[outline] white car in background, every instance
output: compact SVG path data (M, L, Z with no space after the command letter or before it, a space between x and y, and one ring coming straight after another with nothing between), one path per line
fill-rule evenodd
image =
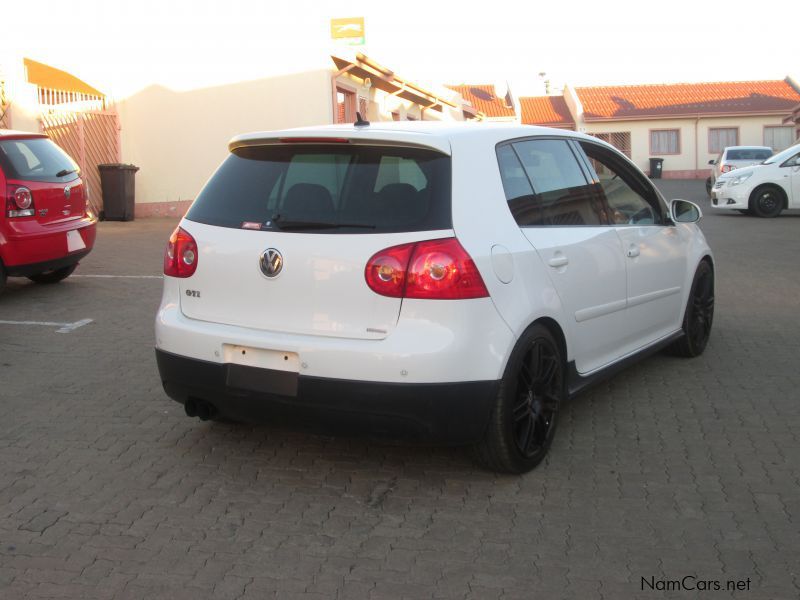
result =
M737 210L742 213L751 214L761 217L777 217L783 209L800 208L800 143L772 156L761 164L732 171L721 175L714 185L711 192L711 203L713 207Z
M710 193L713 186L716 181L722 174L727 173L736 169L761 163L769 158L774 152L770 147L762 146L731 146L724 149L717 158L709 161L709 163L712 167L710 176L706 182L707 193Z
M404 430L429 441L475 444L482 462L493 469L521 474L541 462L551 444L561 403L569 396L664 346L687 358L701 355L709 338L714 310L714 268L711 252L697 224L701 209L684 199L667 202L644 174L613 146L582 134L538 127L428 123L361 123L354 126L334 126L242 135L229 142L230 154L207 183L171 237L164 258L164 291L155 326L157 362L164 390L193 417L263 422L292 413L304 423L321 419L387 437Z

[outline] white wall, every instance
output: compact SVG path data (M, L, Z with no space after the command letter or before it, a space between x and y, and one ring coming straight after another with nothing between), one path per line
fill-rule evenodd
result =
M227 154L227 142L235 135L246 132L332 123L331 71L322 69L289 75L181 92L176 92L160 86L150 86L118 104L122 130L122 161L141 167L136 176L136 203L173 202L193 200L203 185Z
M663 169L665 176L684 177L707 177L710 168L707 162L718 154L709 152L709 129L719 127L739 127L739 145L763 145L763 131L765 125L781 125L782 118L778 116L755 116L753 117L731 117L688 119L658 119L631 121L593 122L583 123L586 133L617 132L631 131L631 149L632 159L643 171L649 171L649 158L654 155L664 158ZM675 155L671 154L651 154L649 145L650 133L654 129L678 129L680 133L680 153Z

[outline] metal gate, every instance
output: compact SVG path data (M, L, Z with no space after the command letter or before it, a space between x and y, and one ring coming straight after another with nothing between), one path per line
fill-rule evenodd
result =
M86 188L89 205L97 215L102 209L102 195L98 165L105 163L118 163L121 159L120 123L118 114L112 110L98 110L72 111L50 108L42 110L40 117L42 131L71 156L79 165Z

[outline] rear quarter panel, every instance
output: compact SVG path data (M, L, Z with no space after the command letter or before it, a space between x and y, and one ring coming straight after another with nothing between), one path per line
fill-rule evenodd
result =
M514 342L534 320L545 317L555 320L561 327L567 342L568 361L570 360L571 332L564 318L561 303L541 260L514 220L507 206L496 154L496 145L509 137L501 132L488 131L480 140L468 137L457 137L451 140L453 176L453 224L456 235L479 269L497 310L514 334ZM506 283L499 278L494 266L509 261L514 264L511 269L512 279ZM507 258L492 259L492 246L500 246L499 253ZM511 353L508 347L506 357Z

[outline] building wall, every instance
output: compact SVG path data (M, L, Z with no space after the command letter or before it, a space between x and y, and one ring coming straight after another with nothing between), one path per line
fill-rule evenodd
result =
M174 215L183 213L227 153L227 143L235 135L246 132L332 123L331 71L321 69L312 71L209 88L178 92L159 86L150 86L118 104L122 130L122 161L141 167L136 176L137 216Z
M660 157L664 159L662 176L666 178L707 178L710 173L709 160L716 158L718 153L709 152L709 129L720 127L739 127L739 145L764 145L764 127L768 125L781 125L782 118L778 116L756 116L754 117L731 117L688 119L658 119L633 121L591 122L580 125L586 133L620 132L631 131L631 158L644 172L649 172L649 157ZM650 153L650 131L660 129L679 129L679 154L660 154Z

